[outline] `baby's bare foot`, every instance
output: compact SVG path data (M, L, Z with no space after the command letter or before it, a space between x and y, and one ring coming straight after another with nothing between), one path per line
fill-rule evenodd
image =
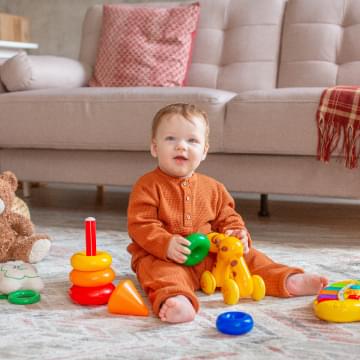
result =
M187 297L182 295L178 295L173 297L168 298L163 304L159 312L159 316L162 321L173 323L179 323L192 321L195 317L195 310L192 304Z
M286 285L287 289L291 295L299 296L310 295L316 295L322 288L328 284L328 279L322 276L314 274L300 273L302 274L295 274L291 275L287 278Z

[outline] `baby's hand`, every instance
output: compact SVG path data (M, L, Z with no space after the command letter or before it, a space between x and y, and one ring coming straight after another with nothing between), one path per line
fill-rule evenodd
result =
M249 251L249 242L248 231L245 229L235 229L233 230L227 230L225 233L225 235L230 235L238 238L241 242L243 246L243 250L244 254L247 254Z
M183 263L187 260L187 256L184 255L189 255L192 251L187 247L191 244L190 241L179 235L173 235L173 236L170 240L167 253L167 257L171 260L172 260L178 263Z

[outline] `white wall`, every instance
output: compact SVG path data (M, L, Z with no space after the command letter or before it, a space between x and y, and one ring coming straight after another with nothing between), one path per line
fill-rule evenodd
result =
M31 53L36 54L43 54L65 56L77 59L78 55L80 42L82 21L87 8L92 5L106 3L121 3L150 2L150 0L0 0L0 11L29 17L31 22L31 27L30 31L31 37L31 41L39 44L39 49ZM166 0L156 0L157 3ZM167 0L168 3L175 0Z

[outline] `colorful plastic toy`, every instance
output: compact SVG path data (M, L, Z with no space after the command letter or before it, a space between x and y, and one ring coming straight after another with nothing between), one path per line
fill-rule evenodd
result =
M219 315L216 321L216 326L219 331L226 334L233 335L241 335L247 333L252 330L254 324L253 319L250 315L244 312L239 312L235 311L233 312L229 312L223 313Z
M183 265L189 266L193 266L201 262L207 255L209 251L210 247L210 242L207 236L201 233L192 233L187 236L186 239L188 239L191 243L189 247L190 251L191 249L191 254L189 254L186 261Z
M100 305L107 304L112 293L115 287L112 283L115 277L115 273L110 267L112 260L111 255L105 252L100 251L96 251L96 219L91 217L85 220L86 248L86 252L76 252L71 258L71 264L73 269L69 275L70 280L73 285L69 290L69 297L76 303L83 305Z
M360 321L360 280L348 279L342 281L330 284L321 290L314 301L313 306L315 313L320 319L332 322L351 322Z
M108 311L111 313L126 315L149 316L149 311L144 303L142 298L135 286L131 280L122 280L113 292L109 300L108 305Z
M208 237L210 241L210 252L217 253L216 263L211 271L206 271L202 274L200 282L201 288L205 294L213 294L218 286L221 290L223 295L224 302L231 305L236 304L240 298L249 297L257 301L262 299L265 295L265 285L263 279L257 275L251 275L249 270L243 257L243 247L240 240L235 237L217 233L209 233Z

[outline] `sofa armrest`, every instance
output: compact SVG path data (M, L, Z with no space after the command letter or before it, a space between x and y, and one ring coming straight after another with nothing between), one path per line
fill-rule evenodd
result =
M0 67L0 77L2 82L8 91L15 91L30 90L59 87L63 87L70 88L86 86L91 76L91 70L90 66L73 59L55 56L28 55L24 52L21 52L9 59Z

